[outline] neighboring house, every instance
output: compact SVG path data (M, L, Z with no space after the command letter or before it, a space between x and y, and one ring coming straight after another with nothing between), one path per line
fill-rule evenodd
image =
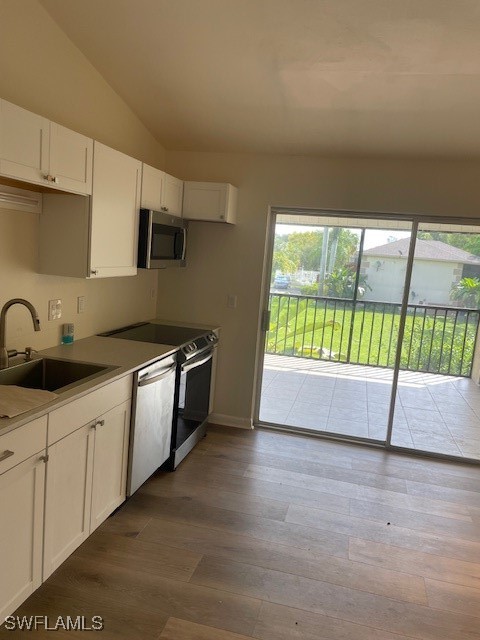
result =
M460 249L440 241L417 239L409 300L409 304L459 305L451 301L451 289L463 276L480 277L480 258ZM391 302L401 302L403 294L405 276L410 239L405 238L363 251L364 252L360 272L367 277L367 283L371 289L367 289L363 300Z

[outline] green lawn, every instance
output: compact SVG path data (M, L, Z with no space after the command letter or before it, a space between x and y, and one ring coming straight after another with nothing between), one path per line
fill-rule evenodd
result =
M333 303L326 304L324 300L312 298L292 298L272 294L270 306L271 315L270 330L267 334L266 352L272 353L388 367L393 367L399 323L399 308L379 303L368 305L358 304L352 323L352 302L338 302L335 310ZM460 313L455 324L455 312L437 314L434 319L432 309L422 308L407 316L402 352L401 367L407 369L469 376L471 367L477 324L477 314L472 314L467 322L466 314ZM350 353L349 346L350 330L352 334Z

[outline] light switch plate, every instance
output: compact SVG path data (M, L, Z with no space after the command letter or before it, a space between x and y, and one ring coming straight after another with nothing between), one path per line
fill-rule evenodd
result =
M84 296L78 296L77 299L77 312L78 314L86 312L85 311L86 301L86 297Z
M235 294L228 294L227 299L227 307L230 308L235 309L237 306L237 295Z
M53 300L49 300L48 307L48 320L51 321L59 319L62 317L62 303L61 299L55 299Z

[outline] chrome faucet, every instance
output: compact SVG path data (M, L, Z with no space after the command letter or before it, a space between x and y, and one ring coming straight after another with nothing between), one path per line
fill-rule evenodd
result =
M17 303L25 306L29 310L32 317L33 325L35 331L40 331L40 323L36 309L29 301L21 298L14 298L5 303L0 313L0 369L4 369L8 367L9 363L9 352L6 348L6 315L9 308Z

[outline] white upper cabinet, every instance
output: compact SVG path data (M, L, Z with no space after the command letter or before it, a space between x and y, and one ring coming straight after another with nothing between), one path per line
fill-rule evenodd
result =
M88 195L92 194L92 175L93 143L92 139L52 122L50 126L50 175L55 179L55 188Z
M7 177L75 193L90 195L92 188L92 168L93 140L50 121L4 100L0 100L0 174Z
M164 172L148 165L143 163L142 179L141 208L151 210L160 211L162 206L162 202L164 178Z
M48 173L50 124L49 120L14 105L4 100L0 100L0 173L6 176L39 184L46 184L45 177Z
M237 188L227 183L191 182L184 182L183 217L190 220L198 220L218 222L224 222L234 224L236 220L237 196Z
M94 172L91 208L90 277L103 277L137 275L138 225L140 202L142 163L133 158L95 141L94 148Z
M40 218L40 236L39 269L41 273L81 278L98 278L137 275L138 226L141 180L141 162L95 141L94 148L93 193L90 199L77 195L43 194L43 208Z
M167 212L172 215L178 216L182 216L183 189L184 181L166 173L164 175L164 180L161 211Z
M157 211L162 211L178 217L182 217L183 187L183 181L169 174L143 163L142 188L141 207L147 209Z

